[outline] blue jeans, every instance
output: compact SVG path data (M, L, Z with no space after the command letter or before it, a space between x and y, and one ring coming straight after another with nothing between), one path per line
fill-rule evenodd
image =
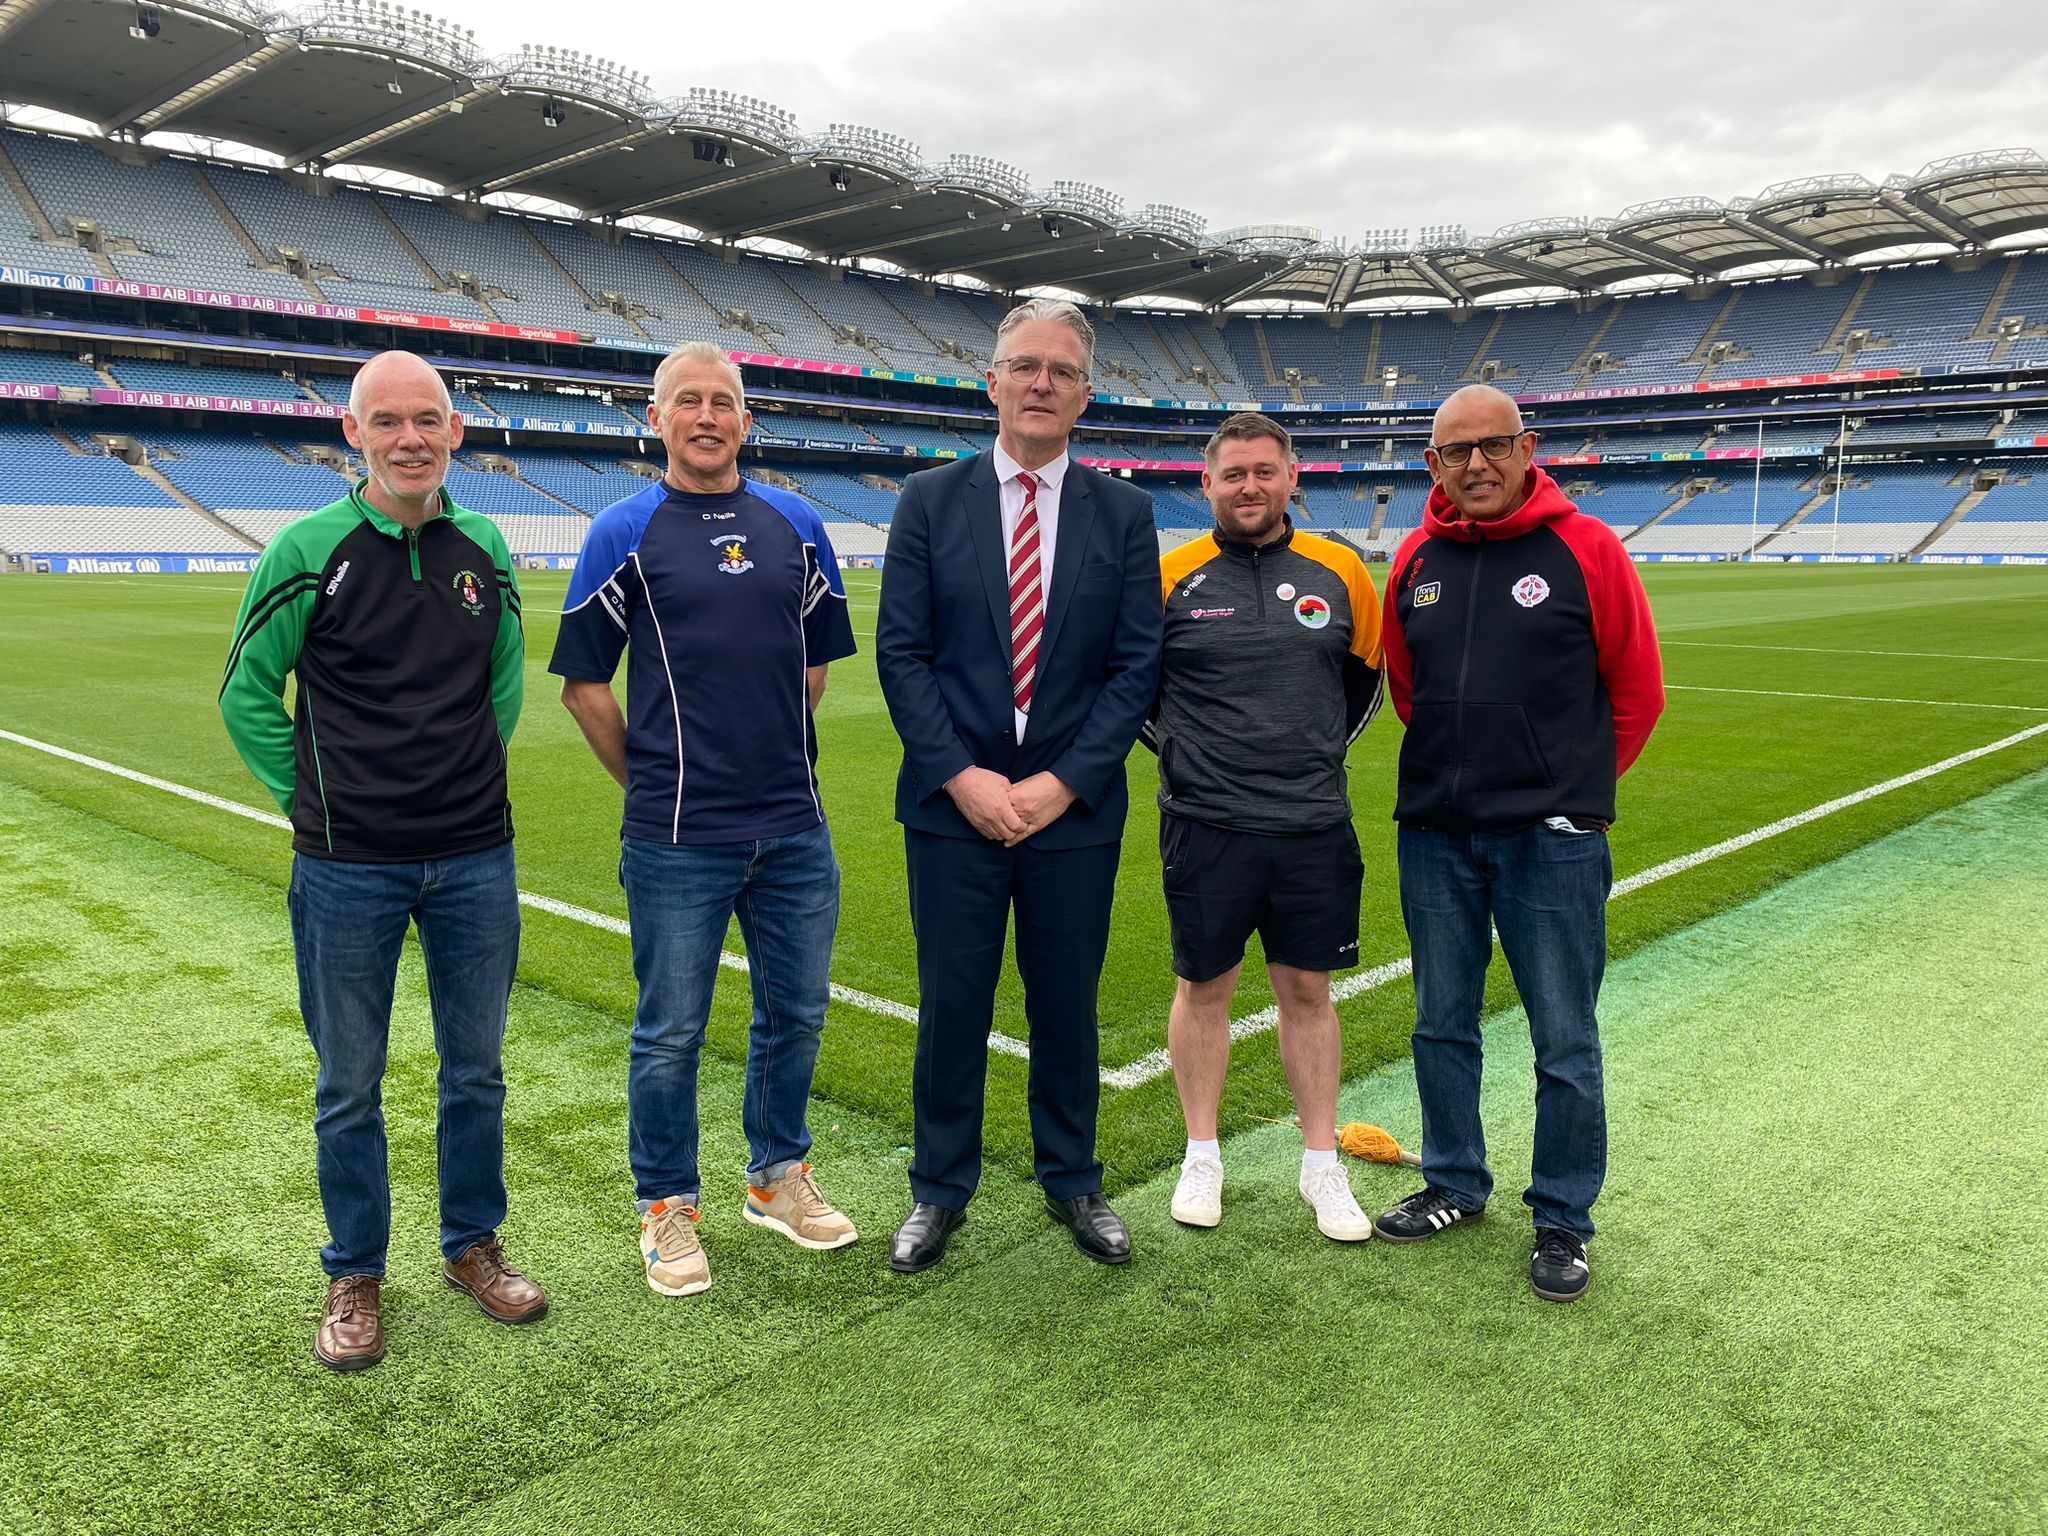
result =
M1595 1009L1605 965L1605 907L1612 880L1611 858L1604 833L1560 833L1540 823L1516 833L1445 833L1402 825L1398 842L1400 895L1413 956L1417 1013L1412 1050L1422 1113L1424 1178L1471 1209L1484 1204L1493 1190L1480 1120L1481 1014L1493 923L1529 1020L1537 1079L1532 1181L1524 1196L1538 1228L1557 1228L1588 1240L1594 1233L1590 1210L1604 1182L1607 1156L1602 1060Z
M517 958L520 921L513 851L509 843L495 849L439 860L398 864L366 864L295 855L288 901L294 939L302 1015L317 1058L315 1117L318 1180L330 1237L320 1256L328 1276L384 1275L389 1238L390 1200L385 1123L381 1099L397 966L408 925L416 922L426 969L438 1064L437 1135L441 1249L450 1261L496 1232L504 1217L502 1044Z
M742 1121L750 1149L749 1180L758 1186L773 1182L806 1157L812 1145L805 1115L829 997L829 966L839 907L840 873L826 824L814 828L779 838L715 845L676 845L623 837L620 873L629 911L633 965L639 989L628 1073L629 1155L638 1199L699 1202L697 1073L721 950L731 918L737 914L747 954L753 1002Z

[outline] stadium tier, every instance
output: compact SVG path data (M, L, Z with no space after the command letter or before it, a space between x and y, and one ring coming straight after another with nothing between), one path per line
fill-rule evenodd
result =
M998 296L491 209L477 202L425 198L13 130L0 133L0 151L18 174L0 194L0 260L36 270L212 285L231 292L548 328L633 346L709 338L738 349L896 369L974 374L986 365L1003 302ZM1674 384L1856 367L1965 368L2048 362L2048 255L2006 255L1687 290L1502 307L1459 307L1418 314L1211 316L1099 308L1098 385L1107 391L1211 403L1254 396L1303 402L1436 398L1462 383L1488 379L1518 393Z
M1450 305L1417 312L1205 312L1096 305L1098 403L1073 443L1077 457L1151 464L1192 461L1219 405L1256 397L1280 411L1353 402L1344 416L1297 418L1304 458L1343 464L1302 477L1301 521L1382 553L1418 523L1429 482L1418 466L1429 401L1481 380L1524 396L1701 388L1636 420L1621 405L1535 404L1531 421L1571 493L1644 555L2048 554L2027 456L2048 433L2048 407L1997 393L2048 362L2048 252L1975 252L1944 260L1544 302ZM486 352L450 381L473 430L448 480L455 497L498 520L520 554L571 554L589 515L646 484L660 447L637 437L654 353L686 339L830 365L791 388L775 374L749 371L757 419L748 465L810 494L863 558L878 554L902 479L926 458L983 451L994 441L981 398L958 398L959 416L885 420L881 411L952 410L953 399L849 393L840 374L976 376L987 365L1007 298L993 292L339 181L12 128L0 130L0 262L44 273L210 286L286 313L315 300L397 315L470 332L519 326L559 344L544 363ZM330 418L280 422L346 403L350 360L384 339L350 333L351 351L209 333L203 362L181 356L176 333L136 328L101 340L0 319L0 384L24 399L65 401L2 420L0 494L8 553L244 549L267 540L284 517L329 499L355 466ZM1924 378L1820 402L1715 394L1717 385L1853 369ZM1143 472L1166 543L1200 533L1211 517L1190 476ZM80 416L89 391L202 396L206 414L95 394L111 411ZM603 373L582 373L564 332L610 350ZM270 418L262 432L234 422L234 412ZM1760 477L1733 462L1762 453ZM1973 381L1962 395L1934 375ZM539 424L500 431L493 418Z
M103 365L122 387L150 391L170 391L231 397L300 401L310 398L305 390L279 374L251 368L220 367L189 363L122 358L109 360Z
M107 382L91 368L70 355L31 350L25 347L7 347L0 350L0 380L83 388L99 387Z
M329 422L276 423L263 432L144 425L88 436L44 424L0 418L0 550L16 556L243 553L268 541L286 520L342 496L361 466ZM1646 555L1805 557L1898 556L1916 552L1977 556L2048 553L2048 478L2037 483L2025 467L2009 467L1981 480L1968 462L1851 464L1840 482L1826 465L1749 470L1725 463L1693 475L1669 465L1633 469L1559 467L1555 472L1575 502L1622 534L1631 552ZM576 554L591 515L644 487L659 463L612 442L598 453L525 445L484 448L472 443L454 455L446 485L457 501L496 520L520 556L559 557ZM1301 526L1385 556L1420 522L1429 479L1413 469L1304 477L1295 514ZM843 557L879 558L906 469L884 473L762 456L758 448L743 462L746 473L798 490L821 508ZM1146 475L1163 546L1199 535L1211 525L1211 513L1194 478ZM1928 542L1959 509L1965 514Z

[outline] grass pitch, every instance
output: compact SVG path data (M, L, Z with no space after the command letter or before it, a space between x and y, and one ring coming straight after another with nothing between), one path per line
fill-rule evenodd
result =
M825 1103L815 1117L827 1186L866 1228L856 1248L808 1255L738 1220L738 1066L706 1057L706 1167L732 1170L729 1192L707 1183L714 1290L679 1303L642 1287L621 1183L623 1030L617 1020L528 985L515 992L509 1061L509 1247L554 1291L554 1313L530 1330L492 1326L434 1272L431 1036L417 964L402 976L389 1081L397 1223L386 1306L393 1354L373 1372L336 1378L311 1360L320 1230L307 1115L310 1056L290 1002L291 960L271 885L1 782L0 1253L0 1529L12 1532L1253 1532L2034 1533L2048 1525L2048 1245L2034 1212L2048 1180L2046 970L2026 937L2048 929L2048 774L2037 774L1852 854L1616 964L1604 1003L1614 1157L1588 1298L1557 1308L1526 1289L1527 1224L1513 1196L1527 1168L1532 1081L1518 1012L1492 1022L1485 1108L1501 1190L1486 1220L1419 1248L1325 1243L1293 1191L1294 1133L1264 1125L1229 1141L1225 1225L1187 1233L1166 1219L1170 1174L1123 1190L1138 1258L1115 1272L1082 1261L1011 1170L995 1168L945 1267L905 1281L876 1252L903 1200L898 1125ZM1341 1112L1410 1131L1413 1079L1401 1063L1348 1085ZM1413 1188L1411 1171L1354 1166L1353 1183L1370 1208Z
M2048 721L2048 571L2025 568L1757 566L1644 568L1665 646L1671 705L1638 766L1624 780L1613 844L1620 878ZM212 705L241 583L230 578L81 578L0 583L0 727L267 810L266 798L232 754ZM899 830L890 813L899 750L874 676L871 649L879 573L846 573L861 655L836 666L820 720L822 786L846 878L832 974L844 985L905 1005L917 998ZM523 888L617 917L625 912L616 877L619 792L589 755L546 672L565 577L528 577L529 701L510 756ZM2048 762L2048 733L1922 783L1872 800L1621 899L1610 912L1614 953L1624 954L1904 823ZM1102 997L1102 1062L1114 1069L1160 1049L1172 984L1158 866L1154 763L1141 747L1130 760L1132 804ZM288 869L287 839L275 832L0 741L0 777L281 887ZM1394 888L1391 801L1400 723L1385 708L1351 755L1352 793L1367 870L1360 964L1378 966L1406 954ZM816 1086L824 1098L905 1125L913 1026L841 1006L826 1033ZM624 938L546 914L529 913L520 973L530 984L618 1019L630 1015L633 988ZM1181 1131L1170 1079L1106 1094L1101 1145L1113 1187L1150 1176L1176 1155ZM1345 1004L1347 1076L1404 1056L1412 1004L1403 983L1373 990ZM1239 1044L1224 1108L1226 1134L1289 1112L1275 1041L1269 1033ZM997 1055L991 1065L989 1158L1029 1172L1022 1061ZM722 988L710 1048L736 1060L744 1050L745 984L736 975ZM1021 993L1007 972L996 1028L1022 1037ZM1237 1003L1241 1015L1271 1002L1255 962ZM1512 1001L1502 967L1489 1005Z
M812 1120L822 1178L865 1235L838 1255L806 1255L739 1220L742 985L721 986L704 1083L710 1294L663 1303L640 1283L623 1161L627 951L615 934L531 913L508 1047L509 1247L555 1294L555 1313L531 1331L493 1327L435 1274L431 1041L416 954L402 976L388 1081L396 1212L385 1365L342 1380L309 1357L320 1292L310 1118L311 1055L297 1018L282 891L289 855L280 832L0 739L0 1433L0 1529L8 1532L1217 1531L2023 1532L2048 1530L2047 1252L2032 1213L2048 1180L2044 974L2032 936L2048 930L2048 731L1626 894L1611 909L1616 962L1603 1008L1615 1145L1590 1298L1566 1309L1530 1297L1518 1188L1527 1165L1531 1082L1519 1013L1494 1020L1486 1112L1502 1190L1487 1221L1415 1250L1320 1240L1293 1191L1294 1131L1270 1034L1239 1045L1230 1094L1226 1225L1186 1234L1164 1215L1180 1133L1169 1079L1105 1093L1101 1142L1139 1257L1122 1273L1087 1265L1037 1211L1022 1123L1022 1064L994 1056L990 1174L945 1267L909 1281L886 1272L880 1251L905 1199L910 1027L860 1008L834 1007ZM1623 792L1615 862L1622 878L2048 723L2048 571L1815 567L1647 570L1666 650L1672 708ZM0 580L0 728L258 806L211 704L240 584L222 579ZM888 815L897 752L866 656L837 667L821 723L825 790L847 878L836 978L894 1002L915 1001L898 834ZM529 583L530 705L511 757L524 887L614 915L617 793L589 758L544 673L560 579ZM1147 757L1141 753L1103 1009L1106 1065L1157 1050L1169 988ZM1347 1001L1345 1112L1416 1138L1405 982ZM1401 956L1387 817L1399 723L1386 711L1353 755L1353 789L1368 866L1364 964ZM1410 1191L1412 1172L1353 1167L1370 1209ZM872 634L875 579L850 572L857 631Z

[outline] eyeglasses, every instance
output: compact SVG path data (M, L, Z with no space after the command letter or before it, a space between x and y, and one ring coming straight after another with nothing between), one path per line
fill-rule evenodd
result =
M1042 370L1047 373L1053 386L1062 390L1078 387L1087 377L1084 371L1070 364L1055 361L1049 362L1027 356L995 360L993 366L1002 371L1011 382L1021 386L1027 386L1034 382Z
M1504 461L1512 455L1519 440L1525 433L1510 435L1495 435L1476 440L1429 445L1444 466L1463 467L1469 462L1475 447L1488 460L1496 462Z

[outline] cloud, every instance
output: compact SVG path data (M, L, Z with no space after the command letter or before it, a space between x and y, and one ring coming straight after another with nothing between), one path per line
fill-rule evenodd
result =
M1071 1L841 5L834 0L779 0L771 10L670 10L593 0L571 10L536 0L448 0L447 13L499 49L527 40L596 51L649 70L666 93L701 84L758 95L789 109L808 130L853 121L911 138L930 160L965 151L1013 163L1040 187L1063 177L1106 186L1134 209L1154 200L1188 207L1216 226L1298 222L1341 237L1377 228L1460 222L1478 236L1513 220L1567 213L1610 215L1631 203L1687 194L1727 200L1780 180L1850 170L1878 179L1946 154L2048 140L2039 104L2048 92L2048 44L2034 4L2000 0L1866 0L1852 8L1741 0L1708 8L1652 0L1451 7L1322 0L1256 5L1217 0L1127 0L1110 7Z

